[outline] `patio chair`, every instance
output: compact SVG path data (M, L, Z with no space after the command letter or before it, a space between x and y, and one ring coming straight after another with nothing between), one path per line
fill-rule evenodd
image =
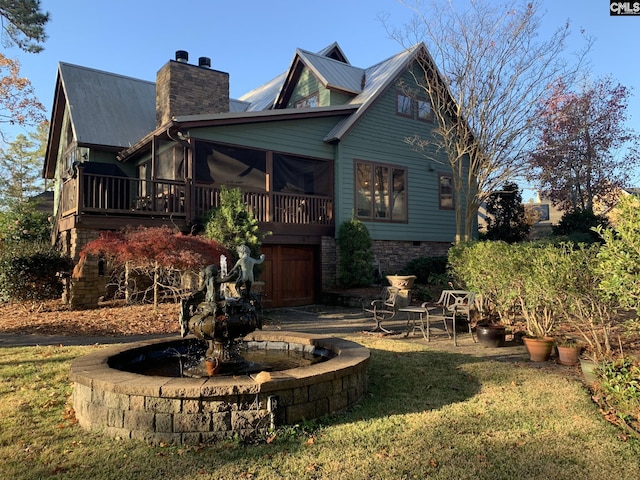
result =
M394 332L383 327L382 322L390 320L396 315L398 310L397 305L397 300L400 289L395 287L384 287L380 298L372 300L369 305L364 305L364 311L373 315L373 318L376 324L374 328L366 333L372 333L393 334Z
M456 323L456 319L460 318L465 320L468 324L468 328L474 342L476 341L472 331L471 322L471 312L475 307L475 299L476 293L462 290L443 290L439 299L435 305L429 306L428 302L423 303L422 306L427 309L427 314L424 316L427 323L427 336L429 332L430 323L433 321L442 321L446 332L450 339L453 337L454 345L457 346ZM451 325L451 330L449 327L449 322Z

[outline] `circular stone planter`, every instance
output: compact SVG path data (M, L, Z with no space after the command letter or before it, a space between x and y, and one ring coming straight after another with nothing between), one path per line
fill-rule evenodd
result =
M318 418L345 410L361 400L366 390L366 370L370 355L369 350L356 343L333 337L314 336L300 333L255 331L243 339L247 342L263 342L266 349L292 349L312 352L316 349L331 352L332 358L312 365L274 372L261 372L254 375L201 378L185 378L142 375L112 368L109 363L110 357L139 352L185 340L180 337L118 345L78 358L71 365L70 378L73 384L73 404L77 420L83 428L101 431L111 437L140 439L152 444L194 444L232 438L237 435L246 438L266 433L270 427Z

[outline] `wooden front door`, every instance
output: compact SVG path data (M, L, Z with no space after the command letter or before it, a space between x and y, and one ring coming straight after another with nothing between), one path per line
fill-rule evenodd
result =
M265 256L263 267L259 280L265 282L264 293L262 303L264 308L308 305L315 303L315 250L314 246L296 245L262 245L261 251Z

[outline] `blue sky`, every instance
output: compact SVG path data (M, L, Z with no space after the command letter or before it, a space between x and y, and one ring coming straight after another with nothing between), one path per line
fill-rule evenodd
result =
M95 0L42 0L42 8L51 14L44 51L36 55L27 54L15 48L3 50L7 56L18 58L22 65L22 74L30 79L49 117L53 101L57 64L61 61L155 82L156 72L179 50L188 50L192 64L201 56L211 57L213 68L230 73L230 96L237 97L274 77L287 69L297 47L315 52L337 40L351 63L360 67L367 67L401 51L402 47L388 36L379 19L380 14L388 14L388 24L400 27L409 20L411 12L395 0L325 0L318 2L294 0ZM569 19L576 41L582 28L596 40L589 56L594 75L609 74L635 92L630 103L631 126L640 132L640 65L637 60L637 48L640 37L640 16L609 17L609 0L543 0L543 33L549 33Z

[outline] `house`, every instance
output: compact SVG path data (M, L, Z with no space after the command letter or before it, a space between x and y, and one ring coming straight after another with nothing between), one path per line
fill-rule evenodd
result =
M435 135L435 126L428 99L409 87L415 84L411 71L418 59L429 57L422 43L367 68L352 66L336 42L317 53L297 49L284 73L235 100L229 97L229 74L213 69L208 57L200 57L197 64L189 63L187 51L180 51L158 71L155 83L66 63L59 63L43 176L56 181L53 237L59 248L77 260L82 247L102 230L134 226L174 225L187 233L198 227L207 211L216 206L220 186L239 187L265 231L272 231L261 248L267 259L261 278L266 284L265 307L311 304L321 300L322 292L336 286L336 236L337 227L355 214L367 227L373 240L377 266L383 273L396 273L412 258L445 254L455 237L454 195L450 170L438 162L415 151L404 141L406 137ZM98 269L77 269L71 287L76 289L77 304L82 304L80 292Z

